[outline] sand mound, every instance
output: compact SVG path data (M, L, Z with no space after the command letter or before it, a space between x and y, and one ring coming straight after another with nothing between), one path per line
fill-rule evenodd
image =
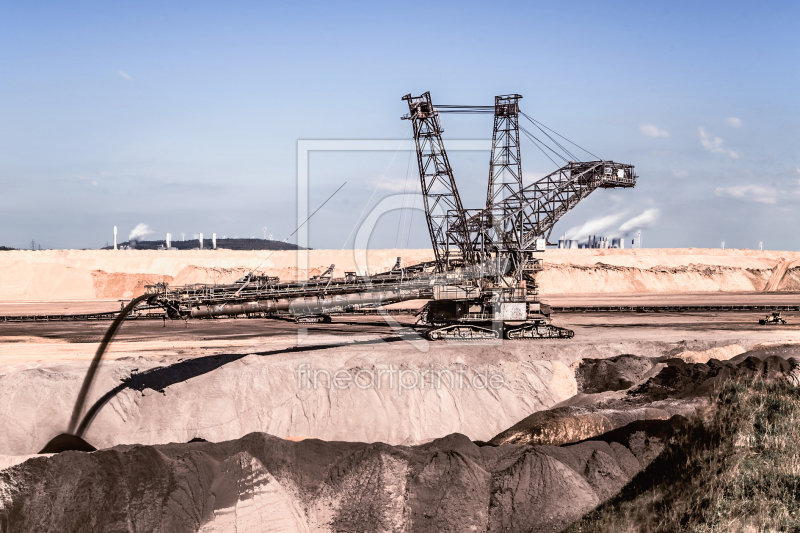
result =
M711 359L715 359L721 361L727 361L740 354L744 353L746 350L738 345L734 344L729 346L717 347L703 351L683 351L671 357L680 359L688 363L706 363Z
M146 359L104 361L86 406L97 404L101 409L84 438L99 449L125 443L155 444L188 441L197 436L217 443L259 430L281 437L302 435L321 439L408 444L420 443L458 431L474 439L486 440L534 411L544 410L572 396L577 390L574 378L563 363L544 361L504 361L501 354L479 354L464 362L455 362L448 351L436 355L407 353L398 361L392 354L337 349L277 356L235 354L198 357L160 365ZM0 374L0 404L14 406L0 415L0 454L38 453L53 436L64 431L86 370L86 363L67 363ZM327 380L339 370L345 375L367 377L369 372L387 371L394 364L393 384L384 373L380 389L364 381L339 389ZM437 388L421 379L415 388L411 379L425 371L443 371ZM502 376L503 388L486 388L486 376ZM407 388L399 389L399 371L404 370Z

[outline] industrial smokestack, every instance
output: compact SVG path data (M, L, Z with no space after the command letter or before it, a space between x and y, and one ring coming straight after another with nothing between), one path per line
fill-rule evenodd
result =
M168 251L171 247L171 235L172 234L168 233L166 235L166 248Z
M212 249L216 249L217 248L216 243L216 233L212 233Z
M114 226L113 229L113 233L114 237L113 241L114 245L114 250L118 250L117 239L117 226Z
M203 233L200 233L199 236L199 248L202 249L203 249Z

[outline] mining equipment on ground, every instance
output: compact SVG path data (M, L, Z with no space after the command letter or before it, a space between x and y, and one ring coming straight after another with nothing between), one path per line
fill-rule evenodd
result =
M597 188L634 188L637 178L632 165L596 158L581 162L561 143L569 141L519 110L519 94L496 96L494 106L434 105L428 92L416 97L404 96L409 112L401 118L412 122L425 215L434 253L434 261L402 266L400 259L390 271L368 276L347 271L343 278L333 278L333 265L323 274L307 281L284 283L275 277L251 273L229 285L148 286L148 305L162 307L170 319L207 318L241 315L292 318L300 323L329 322L332 315L414 299L429 300L418 313L418 323L429 340L449 340L571 338L573 331L550 325L547 309L539 301L535 276L542 268L542 254L556 222ZM493 113L494 123L486 203L481 209L464 209L442 138L441 113ZM562 158L563 165L552 173L527 185L523 184L520 149L520 130L552 159L552 154ZM559 148L555 149L520 125L520 114Z
M788 323L782 316L781 312L773 312L769 315L766 315L764 319L760 319L759 322L760 325L770 325L775 324L775 325L779 324L784 325Z

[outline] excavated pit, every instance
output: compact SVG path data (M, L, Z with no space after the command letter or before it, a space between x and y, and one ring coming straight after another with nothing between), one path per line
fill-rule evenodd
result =
M394 336L379 317L340 317L333 324L304 326L269 320L218 320L183 323L126 322L101 365L85 406L96 413L82 441L63 435L89 362L103 333L104 324L1 324L0 403L9 407L0 413L0 531L140 530L147 531L557 531L617 492L658 455L674 431L707 402L715 387L731 378L787 379L796 385L800 314L787 312L788 327L758 327L759 313L706 313L580 313L555 315L555 324L576 329L574 340L466 345L431 344L422 350ZM584 293L650 303L681 296L668 291L689 291L692 302L737 301L741 295L800 289L795 253L737 251L568 251L548 252L541 282L544 296L581 302ZM165 280L174 283L229 281L245 273L254 254L206 251L166 255L162 252L89 254L13 252L0 258L0 308L41 310L37 298L82 298L81 306L119 308L118 302L87 301L98 298L129 298L145 284ZM469 387L413 388L307 387L298 371L302 364L310 371L361 373L394 367L407 372L462 370ZM297 252L280 252L266 270L272 275L301 278L308 272L291 265ZM335 263L344 271L350 263L332 252L310 253L309 273ZM379 268L389 268L403 251L383 251L371 258ZM482 376L502 376L502 388L476 387ZM36 282L42 275L53 281L45 295ZM772 301L789 301L791 294L764 293ZM401 325L413 325L413 317L400 317Z
M681 414L663 415L656 411L684 410L686 414L703 406L715 385L728 378L785 379L798 384L800 347L784 345L777 348L759 347L742 355L737 362L690 363L670 357L642 374L643 362L631 356L614 358L620 373L639 372L638 381L626 390L605 390L573 396L579 403L536 412L484 444L457 433L414 446L309 439L289 440L258 432L221 443L198 441L183 444L119 445L91 453L67 451L51 456L33 457L0 471L0 523L5 531L110 531L130 528L151 531L409 531L559 531L616 493L661 452L673 432L687 422ZM574 424L588 412L600 413L607 425ZM639 411L631 421L611 415ZM773 349L780 349L788 358L771 354Z

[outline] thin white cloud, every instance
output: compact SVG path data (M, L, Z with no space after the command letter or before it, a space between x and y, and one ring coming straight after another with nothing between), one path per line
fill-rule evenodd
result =
M617 203L621 203L625 200L624 199L621 195L615 194L609 194L609 199L614 202Z
M618 232L622 234L627 234L633 231L645 229L652 227L656 224L660 215L660 210L656 208L652 208L646 210L641 214L626 221L618 228Z
M689 175L688 171L684 170L673 170L672 173L674 177L679 178L684 178L689 176Z
M723 148L724 141L718 137L713 137L713 139L708 135L703 127L699 127L698 130L700 137L701 144L704 149L712 153L717 153L724 154L734 159L740 159L742 156L735 151Z
M128 239L129 241L134 240L140 240L148 235L154 233L149 228L147 224L139 223L130 233Z
M739 199L762 203L775 204L780 191L773 188L754 185L741 185L722 188L717 188L715 192L717 196L728 196Z
M117 70L118 74L123 78L129 81L133 80L132 79L132 77L127 73L122 70Z
M664 137L668 137L670 136L669 132L659 129L657 126L648 124L641 124L638 129L640 133L648 137L655 138Z
M725 120L725 124L730 127L735 128L741 128L743 124L741 120L738 118L734 117L730 117Z
M403 192L408 188L412 188L416 183L412 177L407 178L389 178L385 176L383 178L373 181L374 185L377 189L395 192Z

